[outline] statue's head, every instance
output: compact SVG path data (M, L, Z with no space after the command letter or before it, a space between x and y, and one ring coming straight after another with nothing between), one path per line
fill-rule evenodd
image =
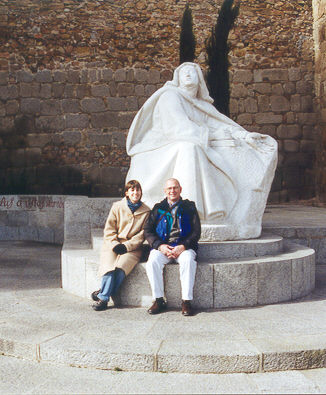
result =
M183 88L193 87L197 87L198 88L199 83L199 79L197 71L195 67L191 64L185 64L184 66L179 69L179 86Z
M181 88L190 86L193 87L197 86L197 98L204 100L212 104L213 100L209 95L209 94L204 78L203 74L199 65L195 63L189 62L183 63L174 70L173 79L172 81L167 82L167 86L168 85L176 86Z

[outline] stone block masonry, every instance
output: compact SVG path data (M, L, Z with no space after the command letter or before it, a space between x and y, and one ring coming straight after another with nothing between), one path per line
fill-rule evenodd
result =
M70 64L76 69L81 69L84 62L101 62L115 70L132 66L160 70L178 66L180 22L187 0L138 0L124 0L89 2L81 2L77 0L54 0L43 2L36 0L3 0L0 4L0 40L4 45L0 45L0 68L18 70L59 69L64 64ZM232 46L232 62L241 62L244 68L271 68L299 66L301 62L311 61L312 46L312 10L311 1L285 0L272 1L250 0L240 0L240 14L230 37ZM189 4L192 10L195 34L197 42L196 53L199 63L205 65L205 43L215 23L218 12L223 0L190 0ZM50 76L46 70L36 81L45 83L49 82ZM71 70L68 82L75 83L78 77ZM61 82L59 74L56 81Z
M35 73L27 72L3 72L0 87L17 93L14 99L8 98L3 100L3 114L0 125L2 149L0 176L5 193L37 193L80 194L92 196L120 196L129 163L125 148L126 137L133 118L146 99L166 81L172 78L172 72L168 70L159 71L134 68L117 69L88 67L71 73L70 69L58 71L42 70ZM313 195L313 182L309 175L312 168L314 150L313 133L316 116L313 112L306 112L306 105L302 105L303 100L312 103L313 94L299 94L299 85L291 81L295 76L312 88L311 73L297 68L284 69L236 70L231 74L231 117L247 129L271 135L279 141L279 165L270 197L271 201L285 201L291 198L305 198ZM47 97L42 96L46 85L48 92ZM58 91L58 79L63 88ZM286 89L292 82L291 91Z
M14 88L17 92L14 101L10 98L3 100L4 112L0 122L2 155L0 177L5 190L9 193L54 193L81 194L100 196L120 196L129 162L125 149L126 134L137 111L148 97L164 83L164 77L171 78L172 73L166 70L159 72L154 70L136 69L119 69L115 71L109 68L99 68L91 67L73 71L69 69L60 71L42 70L35 73L19 71L15 73L3 72L1 82L0 91ZM42 93L47 86L48 93L45 98ZM63 88L58 90L58 80Z
M313 102L314 96L312 74L310 70L293 67L289 68L283 68L235 70L231 75L231 94L230 105L231 117L248 130L273 136L279 143L279 158L278 167L269 199L270 202L282 202L294 199L306 199L314 196L314 181L313 172L317 117L313 110Z
M316 175L317 197L319 201L325 203L326 201L326 161L325 157L326 143L326 0L313 0L314 12L314 27L315 49L315 88L316 94L315 107L318 117L319 130L316 151Z

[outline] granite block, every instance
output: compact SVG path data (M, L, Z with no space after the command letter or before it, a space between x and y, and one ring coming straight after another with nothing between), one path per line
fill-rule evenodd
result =
M243 263L227 262L214 265L214 307L216 308L238 306L252 306L257 304L258 295L257 294L257 265L253 263Z
M326 262L326 238L312 238L309 243L309 247L315 250L316 254L316 263L319 264L325 264Z
M60 229L54 229L54 243L57 244L63 244L64 242L64 232L63 228L58 228Z
M64 229L65 241L74 240L82 240L86 242L90 241L90 215L87 209L88 207L88 198L84 197L68 197L65 202L65 216ZM78 218L78 221L75 220Z
M209 264L198 264L197 266L194 290L194 298L192 304L194 308L213 308L213 266ZM168 307L180 308L182 296L179 269L179 265L175 263L170 263L165 266L164 273L165 294L168 302Z
M92 292L101 288L101 279L98 275L99 260L99 256L95 256L92 258L87 258L86 260L85 273L85 293L87 298L90 298Z
M248 341L219 339L209 341L196 338L191 341L184 342L182 339L168 340L164 340L158 353L157 358L157 368L159 371L170 372L204 373L228 373L245 372L250 373L259 371L260 359L258 351Z
M40 227L36 230L38 231L38 236L37 240L41 242L54 243L54 231L52 228L48 227Z
M120 198L90 198L88 204L88 209L90 213L90 219L91 227L94 228L104 228L105 222L108 216L110 210L114 202L120 200Z
M313 264L309 256L308 257L293 259L292 264L291 292L292 290L291 298L294 299L301 297L308 294L312 290L311 285L311 273Z
M29 226L22 226L18 228L18 234L19 240L28 240L37 241L38 239L38 231L37 227Z
M37 349L35 344L30 344L23 342L18 342L13 340L9 340L4 338L0 338L0 353L5 355L14 356L20 358L32 359L36 360L37 358ZM1 331L1 326L0 329Z
M238 258L246 256L255 256L255 247L253 243L229 242L220 242L216 243L212 242L210 243L200 243L199 247L198 256L198 260L213 260L231 258Z
M309 287L312 291L314 289L316 284L315 285L316 277L316 267L315 254L312 254L306 258L309 260L310 260L310 282Z
M87 297L86 292L86 285L85 281L86 277L86 261L84 256L80 252L80 250L72 251L62 250L62 286L66 291L78 296Z
M292 272L291 265L291 260L278 260L276 259L268 261L268 260L259 262L257 269L257 298L258 304L278 303L279 302L291 299L291 276Z
M169 307L176 308L180 309L182 296L181 295L181 285L179 277L179 265L176 263L168 263L165 267L163 272L164 278L164 284L165 294Z
M150 285L147 277L145 263L138 263L135 267L131 273L126 278L120 288L116 296L113 298L115 303L118 305L137 306L150 307L152 299L152 295Z
M210 264L197 264L196 276L195 280L194 289L194 298L192 304L194 308L214 308L214 278L213 271L214 265Z
M9 226L23 226L28 224L28 213L25 211L9 211L8 214L8 222Z
M131 339L119 339L119 341L105 337L93 337L91 333L87 333L87 337L80 337L72 334L64 335L46 342L40 345L40 355L42 360L67 364L74 366L86 367L111 370L118 369L123 370L146 371L153 371L154 365L154 355L159 346L159 340L152 340L148 339L144 342L140 337L139 341L133 340L133 347L130 346Z
M0 239L3 240L19 240L19 236L18 229L17 227L4 226L0 226Z
M9 224L8 217L8 213L5 211L0 211L0 225L3 226L7 226Z
M262 369L265 371L272 371L298 369L310 369L326 367L326 342L319 337L321 336L303 336L279 337L281 336L261 339L251 339L251 343L263 354L263 362Z

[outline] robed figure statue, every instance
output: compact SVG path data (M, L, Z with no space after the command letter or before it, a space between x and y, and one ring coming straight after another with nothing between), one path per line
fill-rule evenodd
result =
M135 117L130 128L127 140L127 153L132 158L126 181L137 178L143 187L143 201L150 206L162 199L162 192L165 181L172 177L178 179L183 188L181 196L195 202L203 225L210 225L221 230L217 239L238 239L258 237L261 232L261 222L277 163L277 142L270 136L247 131L231 119L217 111L209 94L199 64L185 62L175 69L172 81L168 81L147 100Z

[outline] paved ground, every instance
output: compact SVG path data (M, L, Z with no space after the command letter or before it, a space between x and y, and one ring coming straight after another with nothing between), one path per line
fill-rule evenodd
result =
M112 308L104 312L95 312L90 308L91 302L65 293L60 287L60 247L32 242L0 242L0 351L6 355L0 357L0 393L31 393L35 394L62 393L326 393L326 369L296 370L265 373L204 374L166 373L172 355L186 370L192 360L207 359L207 367L212 363L219 363L227 368L227 362L251 367L255 360L253 351L260 347L266 350L265 359L270 357L270 368L282 369L282 362L287 370L299 368L303 362L315 366L326 366L326 271L323 265L318 267L316 291L311 295L297 302L243 309L214 310L198 312L194 317L182 317L179 311L171 311L156 317L149 316L143 308ZM161 359L151 360L151 350L156 347L160 347ZM196 344L206 345L207 355L196 355ZM69 363L87 368L69 367ZM279 351L283 358L277 358L275 351ZM222 347L225 361L219 354ZM93 368L110 368L111 371ZM155 365L157 372L150 372ZM298 354L298 346L303 351Z
M323 207L314 207L306 205L289 203L287 204L268 205L264 213L263 220L263 227L267 228L286 227L291 228L295 227L306 228L316 228L322 229L326 227L326 209Z

